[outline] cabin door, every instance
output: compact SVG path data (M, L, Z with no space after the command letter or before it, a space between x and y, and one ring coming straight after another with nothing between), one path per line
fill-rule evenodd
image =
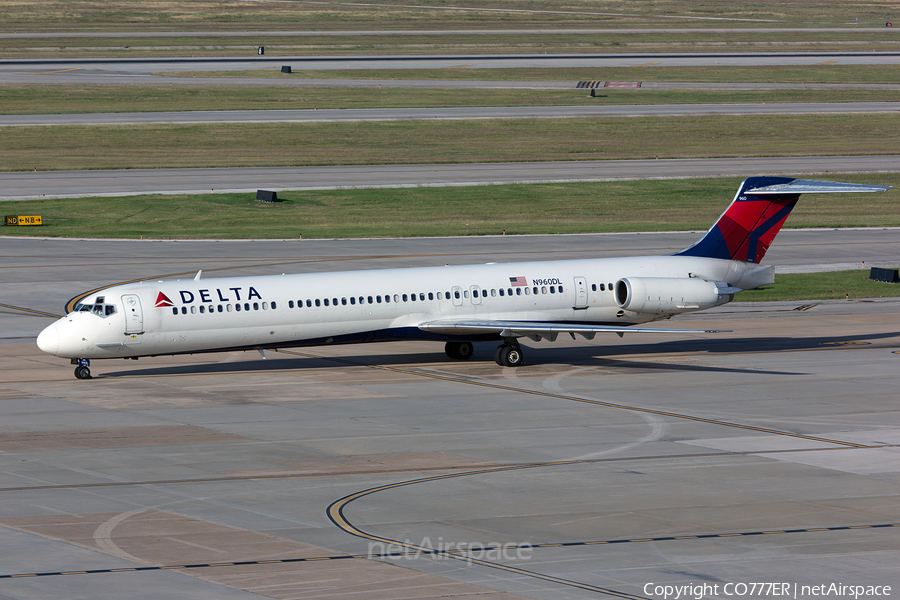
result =
M575 297L575 303L573 308L578 309L584 309L588 307L587 286L586 279L583 277L574 277Z
M140 334L144 332L142 307L139 295L130 294L122 296L123 310L125 317L125 335L131 335Z

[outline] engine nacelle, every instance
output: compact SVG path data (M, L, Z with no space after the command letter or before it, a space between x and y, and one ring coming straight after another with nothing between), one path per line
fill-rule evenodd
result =
M724 304L732 300L735 293L741 290L722 282L717 282L694 278L622 278L615 283L615 303L622 309L644 314L673 314L700 310Z

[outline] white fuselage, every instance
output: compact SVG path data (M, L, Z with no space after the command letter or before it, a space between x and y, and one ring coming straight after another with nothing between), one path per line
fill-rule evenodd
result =
M631 325L657 320L691 309L639 313L621 309L614 300L613 284L622 277L661 278L697 278L726 282L739 287L757 266L737 261L679 256L662 256L395 269L249 277L147 282L115 286L91 294L82 301L91 309L69 313L44 330L37 341L43 351L65 358L121 358L238 349L269 348L394 339L451 339L418 329L419 324L447 319L478 319ZM500 339L495 334L471 339Z

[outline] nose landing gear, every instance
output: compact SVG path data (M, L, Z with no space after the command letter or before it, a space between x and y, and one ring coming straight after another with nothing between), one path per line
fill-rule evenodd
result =
M81 379L90 379L92 378L89 367L90 365L90 359L73 359L72 363L77 365L74 372L76 378Z

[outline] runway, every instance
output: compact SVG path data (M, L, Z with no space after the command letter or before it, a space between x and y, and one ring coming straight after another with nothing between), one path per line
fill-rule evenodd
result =
M0 596L56 596L63 585L68 596L151 598L357 598L659 598L654 585L775 581L797 586L835 583L897 586L900 533L897 387L898 301L734 304L670 322L672 327L732 329L731 333L680 338L649 336L530 344L526 367L503 370L490 359L493 345L480 345L473 362L447 362L439 345L423 342L317 348L295 353L237 353L94 363L95 380L76 381L67 362L39 353L32 336L51 319L21 309L54 313L76 292L131 278L190 277L199 269L216 274L269 273L632 254L659 253L691 242L696 233L270 242L146 242L0 238L4 290L0 320L0 542L7 551L0 563ZM779 266L896 258L900 249L898 230L787 231L782 232L766 257Z
M253 193L260 189L279 191L323 189L496 184L510 183L565 182L661 178L718 177L743 177L753 175L819 175L838 173L865 173L894 172L900 170L900 156L895 155L869 156L769 157L721 159L566 161L515 163L474 163L406 165L359 165L292 167L258 167L170 169L139 169L80 171L0 172L0 200L15 200L95 196L125 196L137 194L212 193L236 192Z
M83 85L111 84L156 85L304 86L311 84L299 78L172 77L155 73L206 71L239 71L273 69L288 65L297 70L387 69L438 69L581 68L599 73L595 79L601 79L604 68L647 66L662 67L706 66L777 66L837 64L846 65L895 64L900 62L899 52L804 52L738 53L679 53L494 55L484 54L435 56L411 55L322 57L318 56L175 58L117 59L21 59L0 61L0 84ZM414 83L388 82L382 85L414 85L418 87L544 87L559 88L560 82L458 82L431 81ZM349 81L325 81L313 85L354 85ZM576 82L562 84L573 88ZM358 83L369 87L371 81Z

